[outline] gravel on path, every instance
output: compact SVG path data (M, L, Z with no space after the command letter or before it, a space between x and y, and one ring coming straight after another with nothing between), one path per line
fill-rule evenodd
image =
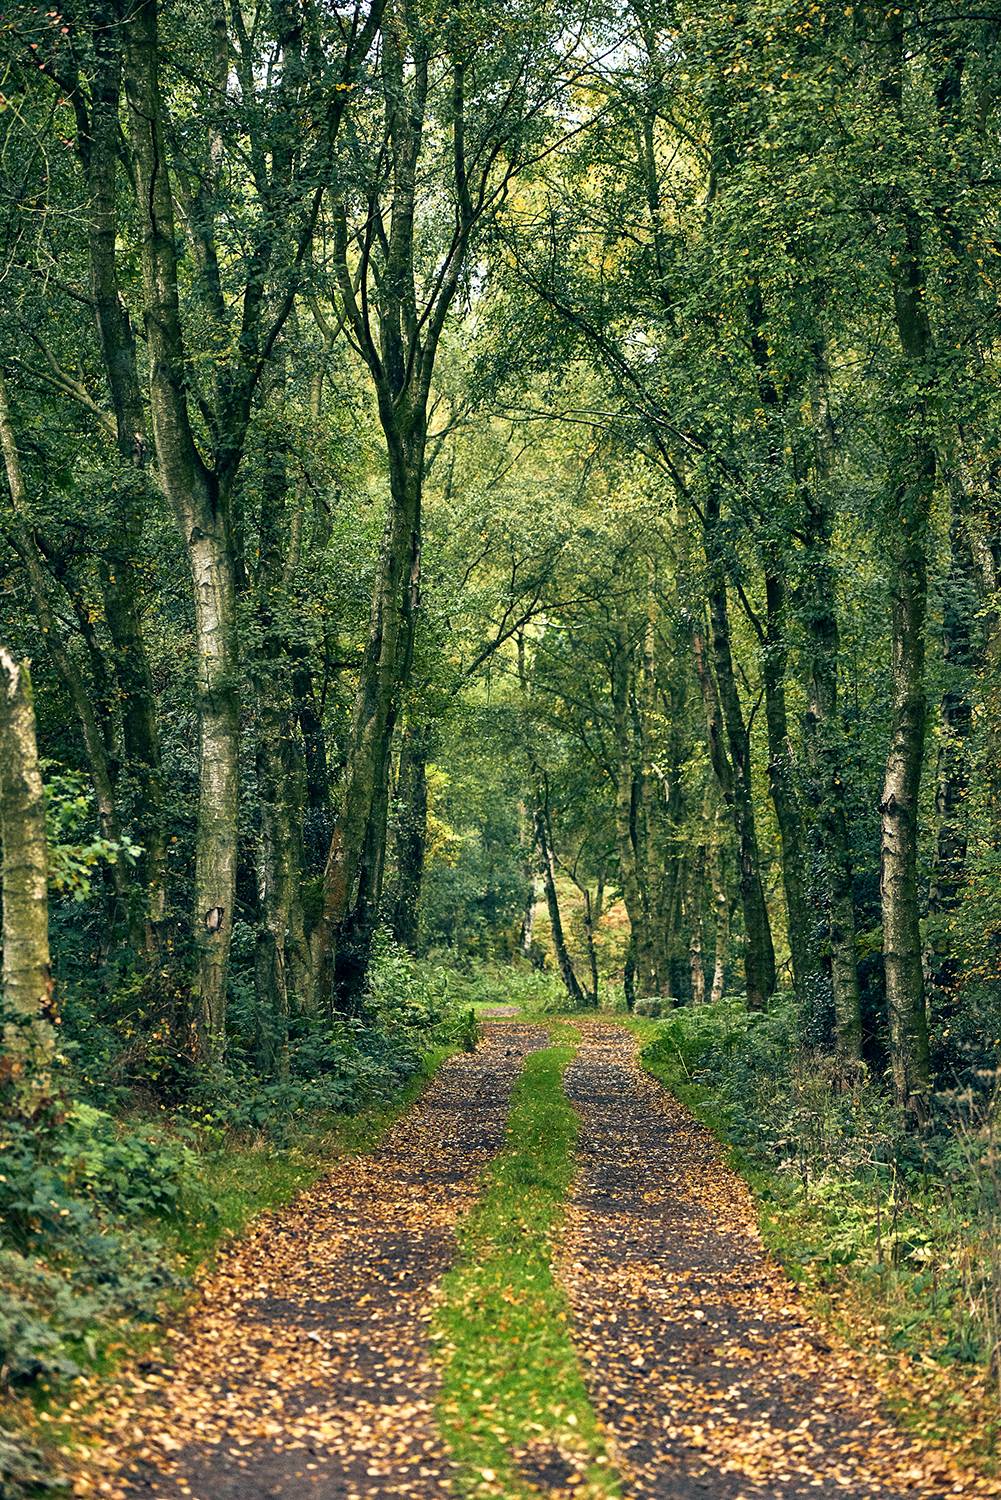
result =
M480 1172L503 1144L511 1090L526 1054L547 1044L539 1026L490 1021L476 1054L448 1059L426 1092L370 1155L346 1159L284 1212L262 1218L206 1280L184 1326L172 1332L173 1363L148 1375L108 1412L110 1458L122 1464L108 1492L121 1499L258 1500L277 1495L286 1500L358 1500L392 1496L446 1500L452 1466L432 1423L437 1380L430 1358L427 1326L436 1289L454 1257L454 1223L476 1197Z
M998 1494L997 1483L951 1469L935 1455L914 1449L886 1417L851 1353L810 1317L795 1289L762 1247L748 1187L725 1165L713 1136L636 1064L636 1040L618 1026L581 1020L584 1043L564 1079L568 1095L580 1115L579 1170L559 1268L575 1314L574 1338L595 1407L613 1439L630 1500L742 1500L841 1497Z

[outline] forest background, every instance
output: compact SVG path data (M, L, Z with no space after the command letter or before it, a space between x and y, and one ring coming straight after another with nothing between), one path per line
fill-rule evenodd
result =
M434 1047L462 1034L455 999L503 995L666 1018L649 1056L704 1082L732 1138L787 1166L786 1182L853 1182L858 1223L845 1263L894 1231L893 1271L920 1280L937 1245L929 1322L945 1359L990 1357L1001 1329L994 1084L1001 1025L1001 617L998 610L998 109L1001 12L966 5L539 3L535 0L102 4L57 10L9 5L0 18L0 308L5 779L21 765L12 705L33 702L48 824L49 919L28 960L5 941L6 1272L18 1308L5 1368L29 1380L57 1368L24 1254L109 1212L170 1210L185 1172L177 1135L122 1133L115 1116L136 1109L226 1136L392 1095ZM927 1228L900 1238L905 1201Z

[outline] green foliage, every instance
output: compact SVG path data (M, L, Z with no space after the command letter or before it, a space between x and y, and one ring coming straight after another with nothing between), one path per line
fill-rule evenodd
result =
M49 884L53 890L79 903L90 898L95 869L105 862L114 862L121 854L131 866L143 851L124 833L120 841L111 841L99 836L80 837L85 825L94 819L93 798L82 774L54 770L52 761L42 761L45 778L46 824L49 866Z
M513 964L492 964L473 960L466 970L453 972L450 980L452 991L466 1004L484 1007L516 1006L525 1011L543 1014L558 1014L568 1011L568 999L566 989L557 973L540 971L532 967Z
M164 1289L180 1281L157 1240L133 1227L153 1217L177 1217L182 1194L204 1214L209 1206L198 1181L198 1161L188 1145L144 1127L120 1128L110 1115L83 1104L65 1106L55 1097L31 1121L11 1116L0 1122L0 1226L7 1246L0 1255L0 1359L6 1383L77 1374L81 1350L93 1359L100 1328L121 1317L151 1319Z
M506 946L525 909L529 889L511 841L506 845L492 842L488 831L469 831L463 837L451 864L434 863L423 879L420 915L422 939L428 951L448 951L457 962L469 957L485 959Z
M250 978L233 977L229 1010L230 1044L225 1063L191 1075L184 1088L182 1110L207 1143L220 1144L229 1131L268 1130L281 1139L292 1123L320 1110L351 1113L387 1103L445 1047L475 1047L475 1025L465 1005L451 995L446 969L419 961L396 943L387 930L379 928L367 972L367 987L349 1014L273 1017L259 1014ZM261 1070L257 1061L262 1033L276 1065L271 1075Z
M740 1001L677 1011L653 1031L640 1054L644 1065L690 1105L731 1148L734 1162L756 1190L764 1239L792 1276L832 1296L863 1300L888 1347L941 1361L994 1361L1001 1342L998 1295L1001 1284L1001 1154L992 1099L993 1071L980 1078L980 1088L938 1093L930 1129L918 1137L863 1065L847 1065L802 1047L794 1005L786 999L763 1014L748 1014Z
M22 1120L10 1117L0 1124L0 1217L4 1238L24 1249L35 1248L47 1238L74 1229L96 1232L108 1214L135 1218L176 1213L182 1187L196 1192L198 1162L192 1150L179 1139L159 1135L147 1126L121 1130L110 1115L85 1104L73 1104L64 1112L55 1100L42 1119Z
M0 1250L0 1357L4 1383L22 1386L40 1379L55 1380L80 1374L80 1360L95 1361L99 1345L107 1342L111 1323L119 1330L122 1317L148 1322L156 1318L158 1305L167 1290L184 1284L157 1240L128 1231L109 1232L102 1228L56 1247L50 1245L45 1260L10 1250Z
M0 1431L0 1491L6 1500L28 1500L48 1491L66 1490L67 1482L66 1477L53 1472L43 1454L27 1440L16 1434Z

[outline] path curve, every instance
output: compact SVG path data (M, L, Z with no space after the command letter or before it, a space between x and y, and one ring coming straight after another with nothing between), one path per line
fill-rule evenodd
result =
M565 1075L568 1096L580 1115L579 1166L560 1270L575 1313L574 1338L594 1404L613 1439L631 1500L657 1496L667 1500L791 1500L795 1497L882 1497L998 1493L992 1482L961 1475L911 1447L886 1418L848 1348L832 1346L829 1333L812 1319L780 1268L762 1249L749 1190L725 1165L712 1134L636 1064L636 1039L615 1025L580 1020L584 1044Z
M535 1025L489 1022L476 1054L448 1059L424 1094L371 1154L344 1160L286 1211L260 1219L203 1285L184 1327L173 1332L174 1361L142 1382L137 1411L135 1388L126 1394L108 1437L108 1458L123 1464L112 1492L122 1500L230 1500L303 1500L357 1500L394 1496L441 1500L449 1495L450 1462L432 1422L437 1379L429 1358L427 1331L433 1297L454 1256L454 1222L472 1204L483 1167L502 1146L511 1090L526 1054L546 1045L546 1033Z

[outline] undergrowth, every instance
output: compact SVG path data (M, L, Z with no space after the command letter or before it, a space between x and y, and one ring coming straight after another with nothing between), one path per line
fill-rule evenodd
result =
M562 1092L561 1079L580 1038L569 1024L549 1028L553 1046L529 1056L513 1093L506 1147L485 1172L483 1195L460 1230L458 1262L444 1279L433 1334L444 1359L438 1421L459 1467L457 1481L464 1493L524 1500L540 1489L519 1472L518 1461L563 1465L579 1486L573 1493L597 1500L619 1494L599 1423L592 1411L567 1332L569 1302L550 1270L553 1247L558 1238L573 1171L571 1157L578 1121Z
M381 953L363 1011L336 1036L338 1091L296 1076L264 1090L237 1066L195 1080L178 1101L117 1114L71 1096L74 1075L53 1083L51 1095L27 1117L10 1100L0 1126L0 1388L0 1497L16 1500L58 1480L60 1464L37 1422L44 1421L61 1446L72 1440L72 1422L64 1420L75 1392L131 1361L164 1356L157 1347L163 1318L182 1305L188 1286L209 1269L220 1247L262 1212L281 1208L323 1174L338 1156L370 1148L423 1088L445 1055L476 1044L475 1019L451 999L444 975L423 973L396 949Z
M465 971L452 971L449 976L450 992L464 1005L495 1007L515 1006L527 1013L566 1013L568 1006L567 991L559 975L527 966L521 967L508 963L494 965L479 959L469 963Z
M1001 1178L992 1073L964 1090L937 1093L929 1130L917 1135L863 1065L847 1065L800 1046L794 1008L788 1000L774 1003L767 1013L747 1013L741 1001L675 1010L664 1024L632 1023L645 1042L640 1060L730 1147L731 1162L755 1191L764 1242L821 1312L874 1357L884 1392L905 1424L927 1440L948 1443L970 1457L991 1463L998 1442L999 1302L1001 1295Z

